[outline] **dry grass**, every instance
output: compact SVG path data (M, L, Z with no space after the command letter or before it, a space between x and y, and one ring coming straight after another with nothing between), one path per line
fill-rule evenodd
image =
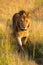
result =
M30 40L33 42L43 42L43 21L34 21L31 23L31 27L30 36Z
M40 5L40 3L42 3L43 1L42 0L37 4L38 1L40 0L37 1L35 4L35 0L32 0L32 1L31 0L23 0L22 2L21 0L17 0L17 1L16 0L0 0L0 65L37 65L37 63L34 60L32 60L31 59L29 60L27 55L25 56L25 59L24 56L21 53L19 54L17 52L15 52L15 48L16 48L16 41L14 43L12 42L12 17L15 12L18 12L19 10L22 10L22 9L26 11L30 11L34 9L34 7L36 7ZM31 19L32 22L31 22L30 35L29 35L29 38L31 40L32 43L36 43L36 42L43 43L43 21L40 20L34 20L34 18L33 15L32 16L33 18ZM43 13L43 11L41 9L40 14L41 14L41 12ZM37 15L39 17L39 14ZM38 12L37 12L38 13ZM33 14L33 13L32 13ZM35 14L36 15L36 14ZM17 50L17 49L16 49Z

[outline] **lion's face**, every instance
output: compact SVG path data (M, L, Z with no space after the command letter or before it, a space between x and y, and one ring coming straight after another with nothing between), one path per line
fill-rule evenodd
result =
M27 29L30 25L30 20L29 15L28 15L24 13L19 20L20 28L23 30L27 30Z

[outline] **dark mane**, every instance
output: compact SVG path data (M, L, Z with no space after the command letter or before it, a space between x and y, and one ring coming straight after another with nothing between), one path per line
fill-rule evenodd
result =
M27 13L23 10L19 11L20 16L24 14L25 12L25 14Z

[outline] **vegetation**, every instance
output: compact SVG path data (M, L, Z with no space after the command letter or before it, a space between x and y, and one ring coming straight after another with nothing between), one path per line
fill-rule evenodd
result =
M34 19L33 14L31 19L32 23L31 21L31 26L29 34L29 39L26 46L24 46L24 48L25 52L23 53L24 52L20 50L20 52L18 52L19 48L15 39L16 38L13 38L12 32L13 34L12 25L12 17L14 13L19 11L20 10L25 9L23 10L29 11L34 9L34 7L39 7L41 2L41 4L43 4L43 0L32 0L32 2L29 0L25 1L27 0L20 1L22 0L16 0L18 1L14 0L0 0L0 65L43 65L43 20L35 20L38 18ZM34 17L36 15L35 13ZM41 13L40 11L39 13ZM26 4L28 5L25 5Z

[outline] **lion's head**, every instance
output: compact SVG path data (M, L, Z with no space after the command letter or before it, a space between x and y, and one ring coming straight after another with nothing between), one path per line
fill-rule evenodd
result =
M19 29L24 31L25 30L30 26L30 18L29 13L27 13L23 10L18 13L16 13L14 20L16 23L16 25Z
M17 22L21 30L26 30L30 25L30 18L29 13L27 13L24 11L20 11L19 14L18 22Z

